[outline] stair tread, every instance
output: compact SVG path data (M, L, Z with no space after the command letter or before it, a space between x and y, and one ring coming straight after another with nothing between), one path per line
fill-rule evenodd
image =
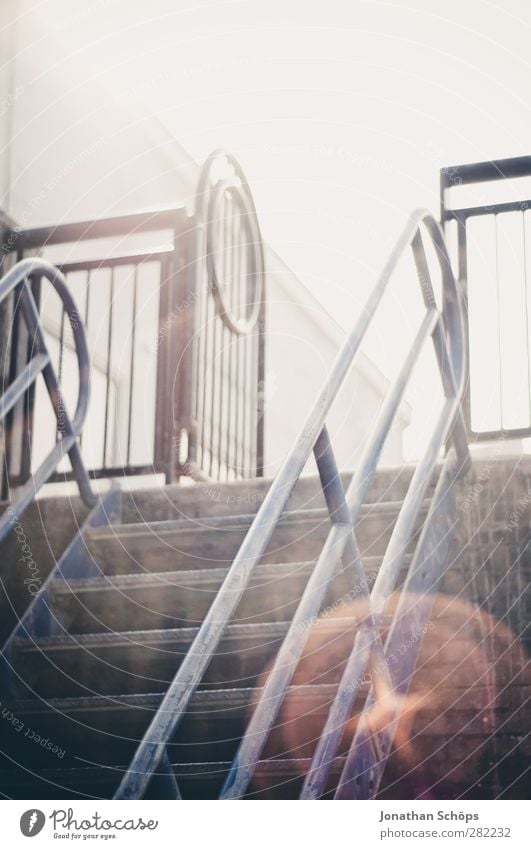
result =
M10 709L16 709L19 714L61 713L77 710L81 711L106 709L107 710L120 710L125 707L151 708L158 705L164 697L164 693L121 694L102 696L88 696L52 698L46 700L29 698L12 700L6 703ZM242 688L222 688L211 690L199 690L194 693L189 707L192 711L211 708L238 707L246 707L253 696L258 694L259 689L252 687ZM337 689L335 684L315 684L311 685L295 685L288 688L288 693L310 699L333 697Z
M88 648L106 645L145 645L178 642L191 642L199 631L198 627L183 627L185 628L137 630L83 634L68 633L33 639L18 638L13 641L13 647L18 652L29 652L45 650L49 648L59 649L77 647ZM284 635L289 627L290 622L261 622L249 624L230 624L225 627L222 639L236 639L260 636L266 638L276 639ZM335 632L343 621L347 623L353 621L337 617L329 618L324 617L316 623L317 627ZM384 622L391 622L391 617L384 617Z
M86 534L87 538L97 540L124 535L131 536L140 536L144 534L162 534L189 531L201 533L210 530L216 531L222 529L247 530L255 518L255 514L235 514L218 516L193 517L182 519L167 519L143 522L114 523L110 525L87 529ZM284 513L278 524L294 524L329 520L329 511L324 508L307 508ZM363 505L359 514L359 518L384 514L397 514L402 506L403 501L381 501ZM425 510L431 504L431 499L424 499L422 506Z
M235 555L255 517L254 502L227 504L218 516L213 503L201 513L200 499L188 513L177 503L167 511L161 495L150 513L149 494L145 495L147 521L133 501L118 523L87 529L84 543L102 571L89 577L49 579L48 588L58 614L59 634L13 641L18 696L1 702L38 734L60 739L67 759L59 763L29 740L24 749L16 726L12 727L0 770L0 792L38 799L39 784L47 792L63 785L65 792L83 798L111 797L135 748L162 702L180 663L188 652L212 599L228 573ZM168 753L185 798L208 798L219 791L260 691L257 687L291 624L292 616L331 525L317 481L315 488L320 500L303 500L302 490L273 529L273 536L223 634L215 654L185 712L182 722L168 742ZM430 669L435 677L446 675L454 713L427 724L421 710L419 723L429 746L459 729L460 736L485 736L483 711L492 696L489 687L476 687L471 698L467 679L453 674L461 659L458 635L447 663L445 655ZM306 756L317 738L310 723L300 746L275 748L275 737L254 767L257 780L249 789L250 798L272 789L287 798L297 792L311 761ZM390 532L403 505L398 488L393 487L388 500L366 501L357 519L356 534L367 576L381 565ZM331 682L291 685L285 695L298 705L293 721L309 716L319 729L336 694L341 670L339 662L330 667L331 674L306 678ZM504 741L524 727L523 695L529 696L531 685L501 689L494 725ZM335 600L344 599L351 586L349 570L338 569L320 609L335 609L334 616L324 616L311 626L332 635L343 629L356 629L356 621L335 608ZM345 744L331 765L334 781L344 766ZM425 497L415 525L414 540L432 502ZM361 710L370 685L361 685L353 711ZM184 489L175 491L176 501L194 501ZM9 746L22 757L12 761ZM404 568L412 562L410 553L403 560ZM460 758L459 739L454 744Z
M250 514L224 516L116 524L87 530L85 537L86 545L103 572L126 574L139 571L163 572L224 567L233 562L255 517ZM263 563L316 560L331 528L330 517L326 509L288 511L274 527L266 524L262 526L268 537L261 559ZM399 500L365 505L357 519L355 532L362 555L382 555L403 504ZM410 548L422 524L430 503L429 499L425 499L409 544Z
M166 585L175 587L208 585L221 582L227 574L230 567L218 567L209 569L200 569L165 572L139 572L135 573L103 575L94 577L52 581L50 586L55 594L67 594L71 592L119 588L140 588ZM293 573L298 574L304 571L309 571L316 561L308 561L266 564L260 564L254 576L267 580ZM381 561L382 557L371 557L366 560L376 563Z
M19 715L56 714L105 710L112 711L120 711L125 708L156 709L164 697L162 692L149 693L117 694L101 696L79 696L43 699L39 698L16 698L3 700L3 706L14 711ZM200 689L194 693L188 709L192 712L206 710L246 708L253 696L259 697L260 689L253 687L235 687L204 690ZM337 691L337 684L299 684L288 687L287 694L311 701L315 699L332 699ZM497 708L501 709L512 707L516 695L505 688L499 695ZM446 692L455 692L456 698L463 693L468 693L469 687L464 684L460 686L451 684L446 688ZM483 705L490 692L490 688L486 685L482 687L476 687L478 702ZM514 688L522 697L531 695L531 686L524 684ZM360 690L366 690L365 684Z
M229 565L213 568L169 571L165 572L150 572L152 571L100 575L95 577L81 578L58 579L50 581L50 588L54 595L67 595L74 592L108 589L162 587L197 587L221 583L229 571ZM262 563L258 565L252 577L252 581L269 581L310 572L315 564L315 560L274 563ZM381 564L383 557L377 555L363 556L363 564L368 569L373 569ZM411 563L411 555L407 554L404 557L404 567Z
M124 493L122 507L127 521L143 521L147 518L167 518L172 517L229 514L238 509L255 512L263 502L273 482L272 478L250 478L241 481L198 483L192 486L177 484L163 485L159 487L141 488ZM407 491L416 468L413 463L377 468L366 492L366 504L377 503L383 500L402 499ZM324 507L322 487L318 475L311 474L300 477L289 499L288 506L290 510L318 505ZM354 472L349 470L341 473L342 482L345 489L350 485Z
M102 772L122 774L128 768L128 764L107 765L103 764L89 764L85 766L66 766L39 770L39 778L47 779L56 776L77 774L81 777L99 776ZM310 758L294 758L290 759L272 758L271 759L256 761L255 770L262 770L266 772L276 772L290 773L296 771L298 775L305 772L310 766ZM189 763L171 762L177 778L181 776L212 774L219 771L227 772L231 765L231 761L202 761ZM16 769L9 770L0 770L0 782L5 777L19 774L31 780L32 776L28 776L27 771ZM345 763L345 757L335 757L334 765L337 769Z

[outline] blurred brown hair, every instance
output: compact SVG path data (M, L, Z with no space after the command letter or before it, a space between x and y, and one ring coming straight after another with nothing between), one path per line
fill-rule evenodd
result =
M384 676L377 676L373 683L377 701L367 714L368 727L374 732L384 730L395 712L399 717L383 784L390 796L397 798L447 798L480 780L485 767L485 749L496 729L499 696L503 687L529 683L529 668L521 644L509 628L468 602L437 593L433 598L431 617L421 633L422 638L415 669L407 695L398 700L386 685ZM337 685L349 656L363 610L362 602L354 601L315 621L309 631L307 641L264 753L263 758L295 759L295 768L300 772L307 768L325 721L336 687L314 685ZM366 684L361 687L351 718L346 725L338 754L347 754L368 689ZM381 635L384 640L400 596L396 592L387 602ZM255 788L267 796L267 781L259 773L255 779ZM258 682L258 688L263 687L270 668L270 663ZM395 655L412 650L407 640ZM408 603L415 604L415 596L408 596ZM297 689L313 685L313 691Z

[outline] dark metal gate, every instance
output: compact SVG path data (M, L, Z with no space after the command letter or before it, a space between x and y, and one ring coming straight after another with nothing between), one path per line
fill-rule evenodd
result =
M91 364L92 395L81 443L82 456L92 478L163 473L168 483L185 475L198 479L229 480L263 474L264 286L263 250L255 209L245 177L232 157L219 151L208 158L199 178L196 208L191 214L181 205L100 219L21 230L6 220L3 231L2 256L6 265L23 257L39 255L48 258L65 276L87 333ZM41 390L34 390L12 411L6 425L3 492L26 481L58 434ZM34 280L34 291L51 354L66 400L75 393L71 369L74 347L64 310L41 280ZM27 340L17 308L5 318L9 326L3 382L8 387L26 363L31 340ZM67 460L51 480L72 480L72 473Z

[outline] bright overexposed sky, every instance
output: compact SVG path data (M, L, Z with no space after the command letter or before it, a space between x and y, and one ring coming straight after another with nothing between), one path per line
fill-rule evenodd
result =
M301 0L149 0L97 0L84 4L64 3L60 24L65 43L98 79L103 79L114 95L136 109L156 115L194 157L201 161L214 146L226 147L240 159L252 184L265 236L344 326L350 326L349 306L355 306L410 209L420 205L438 211L438 170L441 165L529 153L531 5L525 0L445 0L411 0L407 3L370 0L330 0L326 3Z
M199 162L215 147L224 147L236 155L247 173L258 208L264 236L344 328L350 328L410 209L423 205L438 213L440 166L530 153L531 6L527 0L410 0L404 3L375 0L329 0L325 3L300 0L149 0L88 0L83 4L54 0L41 4L43 25L54 27L78 62L118 100L137 112L155 116ZM390 353L380 336L369 353L386 373L390 373ZM408 320L409 297L406 291L393 302L397 330ZM515 363L507 371L508 386L516 380ZM62 13L49 18L50 5Z

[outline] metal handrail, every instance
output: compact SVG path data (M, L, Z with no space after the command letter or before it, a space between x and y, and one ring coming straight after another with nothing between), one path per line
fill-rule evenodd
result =
M122 779L114 798L141 798L152 776L167 756L167 744L176 729L206 669L283 512L310 454L314 452L332 526L240 745L221 794L223 798L240 798L246 789L304 647L308 628L318 614L326 588L341 560L352 569L352 578L367 602L366 625L358 637L363 640L361 666L380 660L384 650L378 635L375 619L395 582L441 448L450 438L453 444L443 468L444 493L438 489L423 532L423 541L444 498L451 475L463 473L471 464L460 405L465 383L462 306L442 233L429 211L417 210L411 216L349 337L344 343L294 443L254 519L222 585ZM345 494L326 428L326 417L348 373L400 258L411 247L427 312L403 366L384 403L357 472ZM443 407L426 451L415 472L396 523L379 574L373 601L369 601L363 567L354 533L354 525L384 443L423 344L432 336L445 396ZM420 228L425 227L441 267L443 285L442 311L437 308ZM410 569L416 587L420 547ZM318 776L326 773L326 759ZM339 688L338 699L345 693Z
M0 542L4 539L34 498L37 492L56 470L63 456L68 453L81 496L86 504L92 506L96 501L82 460L77 440L81 432L88 408L90 389L90 363L84 329L73 298L62 273L50 263L42 259L24 259L17 263L0 281L0 304L18 287L17 299L27 326L32 348L31 358L20 373L2 393L0 400L0 422L4 422L5 417L23 397L41 373L44 379L57 422L57 429L61 437L40 466L18 490L14 501L0 518ZM79 389L75 412L72 420L68 414L57 377L52 364L37 306L29 281L44 278L49 281L63 302L63 308L70 322L74 339L79 372Z

